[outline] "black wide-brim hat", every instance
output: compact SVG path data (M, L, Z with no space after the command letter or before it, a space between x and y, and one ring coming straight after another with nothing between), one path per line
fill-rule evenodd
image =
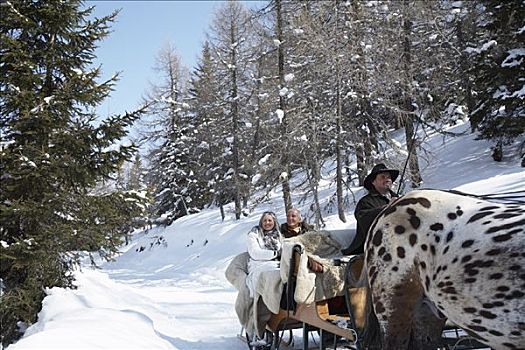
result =
M378 174L387 172L390 173L391 178L393 183L396 180L399 174L399 170L387 168L384 164L380 163L380 164L375 165L371 171L366 177L364 181L364 186L367 190L371 191L374 188L372 183Z

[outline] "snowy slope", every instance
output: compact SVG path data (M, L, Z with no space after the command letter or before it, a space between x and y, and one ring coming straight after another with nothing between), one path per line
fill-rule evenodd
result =
M245 250L246 233L257 221L264 210L274 210L282 221L285 216L280 192L273 192L268 202L259 206L247 217L235 222L232 207L227 207L227 218L222 222L218 209L211 209L179 219L167 228L153 228L145 232L136 231L134 240L114 262L102 264L102 269L84 268L76 273L78 290L68 290L56 288L49 290L37 323L31 326L19 342L8 347L9 350L32 349L245 349L246 345L235 336L241 330L234 311L235 289L224 279L224 270L233 256ZM485 141L475 141L473 135L468 134L455 138L444 138L440 135L431 135L424 141L431 152L420 157L425 188L455 189L478 194L525 190L525 169L520 167L516 157L495 164L490 157L490 144ZM334 212L326 216L327 229L346 229L355 227L352 202L348 207L347 223L340 222ZM334 190L327 179L320 193L323 203L327 203ZM457 133L467 130L468 125L459 125L448 130ZM356 199L364 193L362 189L354 188ZM294 193L295 204L301 194Z

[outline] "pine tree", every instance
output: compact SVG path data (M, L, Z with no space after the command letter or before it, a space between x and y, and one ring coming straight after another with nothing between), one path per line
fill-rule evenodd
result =
M150 164L150 183L155 189L155 215L167 215L174 218L189 214L187 203L193 202L193 197L189 190L189 185L193 184L196 175L191 168L192 150L194 143L194 127L187 99L186 87L187 83L187 71L173 45L168 44L157 54L155 70L160 74L160 81L153 86L147 100L151 105L149 113L151 129L145 133L150 135L149 140L155 144L152 160Z
M220 142L219 135L215 132L214 121L219 119L222 111L219 100L220 92L220 84L215 73L216 65L211 53L209 44L206 40L202 48L201 56L191 78L189 93L189 102L193 116L192 122L195 126L195 146L192 151L192 170L197 176L191 191L195 199L195 205L199 208L215 203L219 205L226 204L221 202L219 194L222 192L220 179L214 176L221 171L217 171L221 166L223 159L220 148L218 146Z
M102 120L97 118L94 109L111 92L114 78L99 84L100 68L91 68L98 42L106 36L117 13L98 19L88 19L93 8L83 9L80 1L20 1L1 3L0 31L2 46L2 61L0 65L0 107L2 111L0 126L2 137L0 164L2 177L0 189L0 219L1 224L0 277L5 287L1 305L2 343L8 344L18 337L17 322L35 322L47 286L72 287L72 270L79 258L70 252L81 250L100 250L109 256L116 250L126 229L125 223L138 212L138 207L125 200L126 195L118 192L98 194L91 191L97 182L114 174L122 162L131 156L135 146L121 143L117 148L114 143L127 135L127 129L136 119L141 111Z
M478 130L480 138L494 140L496 144L496 153L502 153L502 145L510 142L525 132L525 112L523 79L525 68L525 52L523 48L523 43L525 39L525 32L523 28L525 9L525 3L521 1L482 1L485 10L477 19L478 31L474 47L467 47L473 61L472 74L474 78L475 106L471 114L471 122L474 128Z

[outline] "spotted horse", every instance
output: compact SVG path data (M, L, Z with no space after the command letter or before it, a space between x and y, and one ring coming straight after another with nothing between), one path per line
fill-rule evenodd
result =
M366 269L372 294L373 307L379 323L383 349L399 350L415 347L410 345L413 319L418 307L417 302L424 296L447 318L483 343L494 349L525 349L525 249L525 205L496 203L462 194L436 190L417 190L409 193L387 207L377 218L370 229L365 247Z

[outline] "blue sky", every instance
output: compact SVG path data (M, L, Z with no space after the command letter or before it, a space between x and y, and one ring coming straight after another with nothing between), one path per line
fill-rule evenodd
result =
M121 72L120 79L110 97L98 108L99 114L103 117L132 110L139 105L142 96L149 86L149 81L155 82L155 74L153 69L155 57L161 48L170 41L174 44L184 64L190 68L195 65L203 43L205 39L205 32L209 27L215 10L221 5L222 1L87 1L85 6L95 6L94 17L101 17L109 14L118 9L122 9L116 21L112 27L113 32L104 41L100 42L100 46L96 53L98 57L94 64L102 64L103 79L107 79L117 72Z

